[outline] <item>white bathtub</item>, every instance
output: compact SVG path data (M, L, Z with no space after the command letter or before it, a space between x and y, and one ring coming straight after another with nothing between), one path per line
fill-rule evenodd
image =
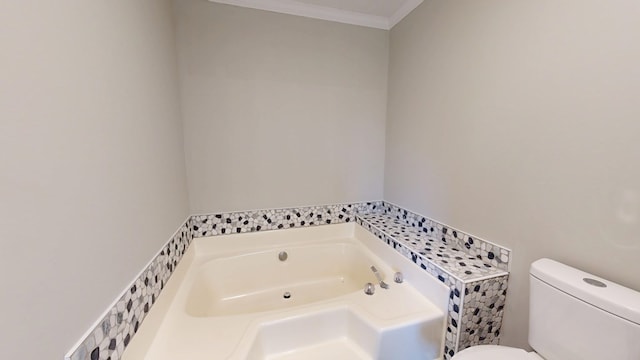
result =
M442 357L448 289L443 284L430 276L358 225L352 223L195 239L124 354L124 360L215 359L434 359ZM374 264L391 288L381 290L370 268ZM375 295L366 295L363 290L367 281L376 284ZM392 281L394 271L403 271L405 283L397 284ZM288 258L281 262L277 254L286 250Z
M287 308L333 298L363 289L365 283L372 281L371 265L378 265L365 255L357 243L335 241L309 244L289 244L270 249L255 251L213 259L201 265L189 292L186 310L188 314L198 317L244 314ZM288 257L286 261L280 261L278 257L280 251L286 251ZM289 293L289 298L284 298L284 293Z

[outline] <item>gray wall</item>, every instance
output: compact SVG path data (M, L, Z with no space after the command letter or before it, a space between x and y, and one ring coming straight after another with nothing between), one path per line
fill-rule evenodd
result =
M640 291L640 138L640 37L640 3L632 1L565 1L432 0L426 1L391 31L384 199L513 249L514 255L502 344L521 346L527 345L529 263L541 257L550 257L633 288Z
M503 337L505 345L526 346L528 265L539 257L550 257L640 290L640 230L639 109L640 77L639 5L634 2L563 1L511 2L493 0L427 1L389 33L383 31L212 4L202 0L176 0L181 83L177 79L173 25L169 1L125 1L95 2L64 0L53 3L7 2L0 3L0 155L0 244L4 260L0 261L2 321L0 359L60 358L143 267L188 214L184 151L193 212L201 212L377 199L382 198L383 178L385 199L513 249L515 257ZM185 150L180 122L179 90L183 104ZM390 58L387 102L387 54Z
M200 213L382 199L388 53L388 32L379 30L212 3L201 0L175 1L187 172L192 213Z
M0 299L0 359L60 359L144 266L187 216L188 210L177 78L177 70L171 9L169 1L79 1L0 1L0 182L0 281L2 288Z

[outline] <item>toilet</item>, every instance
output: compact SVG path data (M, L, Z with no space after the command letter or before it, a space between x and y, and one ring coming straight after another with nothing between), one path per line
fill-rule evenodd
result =
M474 346L461 351L453 356L452 360L640 360L640 293L630 289L549 259L540 259L531 264L530 271L529 345L536 351L530 352L521 349L495 345L484 345Z

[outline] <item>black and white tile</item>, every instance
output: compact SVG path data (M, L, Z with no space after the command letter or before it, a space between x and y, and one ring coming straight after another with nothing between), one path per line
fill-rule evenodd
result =
M272 230L342 223L347 222L355 222L355 213L364 213L381 210L382 206L382 201L374 202L355 203L276 209L268 209L192 216L192 228L194 237L199 237Z
M383 206L384 214L389 215L393 218L415 228L420 232L431 236L447 244L455 244L456 247L481 260L487 264L504 270L508 270L511 253L509 249L503 247L469 234L416 213L412 212L390 203L384 202Z
M445 336L444 359L450 359L457 352L471 345L484 344L494 344L498 342L506 293L509 260L511 255L510 250L441 224L435 221L385 202L381 210L358 214L356 221L366 229L427 272L445 284L449 289L447 324ZM495 254L500 254L500 259L496 260ZM464 312L470 310L471 316Z
M175 268L182 258L192 239L189 223L188 219L179 229L169 242L165 244L157 255L135 280L125 291L114 305L98 323L85 339L68 355L71 360L118 360L143 321L160 294Z
M447 272L453 274L463 280L475 279L479 277L493 275L497 273L503 273L503 270L491 264L480 256L469 254L464 247L460 247L458 243L444 239L439 239L432 235L432 232L405 224L399 220L384 214L365 214L359 216L362 220L370 224L398 242L409 248L418 254L434 263Z
M458 346L459 351L471 346L483 344L498 344L504 311L506 296L508 276L504 276L479 281L465 284L463 311L461 317L463 326Z
M373 202L351 203L304 207L236 212L192 216L185 221L168 243L163 246L159 253L142 272L140 276L127 288L115 304L89 333L68 355L69 360L119 360L131 340L135 335L189 246L193 238L198 237L312 226L350 222L354 222L356 212L365 212L378 211L382 205L381 201Z
M183 223L177 232L100 321L69 355L70 360L119 360L157 299L193 239L199 237L293 228L352 222L358 223L450 288L444 355L444 359L449 359L458 351L472 345L497 343L500 329L506 293L508 264L510 257L510 250L485 241L422 216L382 201L221 213L192 216Z

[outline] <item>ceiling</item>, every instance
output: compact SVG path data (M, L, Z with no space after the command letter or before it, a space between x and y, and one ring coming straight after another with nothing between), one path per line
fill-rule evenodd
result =
M213 2L270 11L325 20L388 30L401 20L420 4L424 0L208 0Z

